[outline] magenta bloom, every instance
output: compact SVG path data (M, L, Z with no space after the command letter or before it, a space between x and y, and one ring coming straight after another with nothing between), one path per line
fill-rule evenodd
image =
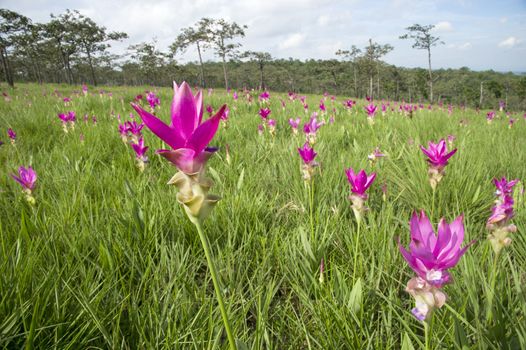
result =
M303 129L306 134L316 134L317 130L324 124L323 122L319 123L317 122L317 118L314 116L312 116L309 121L308 123L304 124L304 125Z
M152 110L155 109L156 106L160 106L160 100L158 96L153 92L149 92L146 98Z
M119 124L118 126L119 132L122 138L123 137L127 137L128 133L128 127L125 122L124 124Z
M372 103L370 103L370 104L364 107L366 112L367 112L368 117L372 118L373 117L374 117L377 111L377 106L376 106Z
M37 179L37 177L36 173L30 166L26 169L25 167L21 166L20 166L18 170L18 176L11 174L12 178L18 182L23 188L24 190L28 190L30 191L34 189L35 183Z
M149 147L145 146L144 145L144 141L143 137L140 137L137 143L132 143L131 145L136 155L136 158L140 160L145 161L147 160L147 156L146 158L145 155Z
M349 99L344 102L344 106L349 110L351 110L353 106L356 103L353 100Z
M301 121L301 119L299 118L294 119L290 118L289 121L289 125L293 128L291 129L296 129L298 128Z
M314 160L317 155L317 154L312 147L311 148L308 142L306 142L303 146L302 148L298 148L298 151L304 163L304 164L308 165L313 164Z
M268 101L270 97L270 94L266 91L265 91L259 95L259 100L262 101Z
M275 128L276 126L276 120L272 119L268 119L267 124L270 127Z
M223 114L222 114L220 119L226 122L228 120L229 116L230 109L227 107L226 107Z
M139 124L135 121L129 121L125 122L127 132L129 132L133 135L137 136L138 138L141 134L141 130L143 129L144 125L143 123ZM120 130L120 125L119 128ZM122 136L122 131L121 134Z
M326 111L326 107L323 101L324 100L320 101L319 108L321 112L325 112Z
M448 163L448 159L456 153L457 149L452 150L451 152L447 153L446 143L444 139L441 139L437 145L430 140L428 144L428 150L421 145L420 147L423 153L428 157L428 161L430 165L437 168L441 168L445 167Z
M213 107L211 105L207 105L206 110L210 117L213 113Z
M513 187L517 184L518 180L516 179L508 182L506 178L504 177L499 180L500 179L493 179L493 182L497 189L495 193L498 196L509 196L511 195L513 191Z
M8 128L7 132L8 136L12 141L16 140L16 134L13 130L12 128Z
M233 98L236 102L238 99L238 95L236 91L234 91L233 94Z
M271 114L271 110L268 108L261 108L259 111L259 115L260 115L262 119L267 119L270 114Z
M180 170L188 174L191 174L199 172L215 149L207 148L208 143L211 141L217 131L221 117L227 105L223 105L215 115L202 123L203 107L203 102L201 90L194 96L188 84L184 81L179 87L174 81L174 96L171 108L171 124L167 125L155 116L146 111L136 104L132 104L133 107L140 116L147 127L174 150L158 150L157 153L161 155L171 162Z
M458 216L451 224L447 223L443 217L440 221L436 235L427 216L423 210L418 215L415 211L411 217L410 224L411 240L408 251L398 242L400 251L409 265L417 274L421 278L431 285L440 288L445 284L450 282L451 278L447 270L455 266L472 242L463 248L461 248L464 238L464 232L463 215Z
M487 121L490 122L495 118L496 113L493 111L491 111L487 113L486 116Z
M377 174L373 172L369 177L364 170L360 170L356 175L352 168L345 169L345 173L351 186L351 192L355 195L364 199L368 198L365 193L370 186L371 186L375 179L376 175Z

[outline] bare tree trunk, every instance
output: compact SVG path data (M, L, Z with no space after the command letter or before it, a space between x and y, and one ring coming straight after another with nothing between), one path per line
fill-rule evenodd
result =
M202 87L205 87L204 71L202 58L201 51L199 43L199 41L196 42L197 47L200 64L200 69L201 83Z
M228 90L228 80L227 76L226 63L225 56L222 56L223 69L225 85L225 89Z
M358 92L357 77L356 65L353 63L354 82L354 97L356 97L358 96Z
M10 87L14 88L14 82L13 78L11 74L7 53L5 49L6 48L0 48L0 55L2 63L2 67L4 71L6 81Z
M480 94L479 105L480 109L482 107L483 99L483 83L481 80L480 87Z
M88 50L86 50L87 55L88 59L88 63L90 68L91 78L92 76L92 82L94 86L97 86L97 82L93 65L90 51Z
M428 54L429 72L429 79L430 97L430 101L432 104L433 100L433 80L432 76L431 57L431 51L429 47L428 50Z
M372 99L373 91L373 76L371 73L370 78L369 94L369 95Z
M260 85L263 90L265 89L264 78L263 74L263 70L264 66L261 64L259 65L260 71Z

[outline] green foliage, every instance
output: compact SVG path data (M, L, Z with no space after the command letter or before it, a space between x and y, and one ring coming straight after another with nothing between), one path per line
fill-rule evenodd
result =
M361 100L350 114L337 98L335 121L320 128L316 149L320 165L314 192L314 241L311 237L308 195L301 178L299 157L296 148L303 143L303 136L293 137L287 123L288 117L305 114L300 103L288 102L284 113L279 100L287 96L272 92L270 106L278 127L275 138L257 133L259 105L247 105L241 96L235 104L224 90L217 90L203 102L217 108L226 101L231 109L227 128L221 128L213 142L220 149L209 163L215 184L212 190L223 197L204 226L213 250L235 336L243 349L415 349L424 347L424 327L410 314L414 303L403 288L413 274L397 250L396 237L405 243L409 238L409 217L413 210L423 208L429 213L433 196L427 178L427 166L418 145L454 134L457 150L437 191L432 222L465 213L466 241L477 240L452 271L455 283L445 286L448 303L435 313L430 342L434 349L518 349L526 347L526 269L526 211L524 195L517 192L515 224L519 230L499 260L492 322L484 321L493 259L485 225L493 199L492 177L525 178L526 122L520 118L510 130L503 112L488 126L482 113L455 108L449 118L445 110L419 111L411 119L396 112L377 117L375 125L368 125ZM153 151L164 146L150 131L144 131L150 162L143 174L135 168L132 150L119 139L116 115L126 118L132 110L127 102L150 87L105 87L113 96L95 94L84 97L71 94L81 86L20 84L0 106L0 130L11 127L19 134L15 147L7 142L0 147L0 311L0 348L216 349L228 347L202 248L195 230L176 201L176 190L166 184L176 170ZM350 166L379 173L370 190L367 213L359 234L348 198L349 189L343 169ZM28 206L18 184L9 177L19 165L30 165L38 172L35 207ZM65 135L56 114L67 110L77 111L77 128ZM168 121L172 91L164 88L156 90L163 104L156 115ZM377 145L388 156L372 166L366 159ZM97 116L97 125L82 122L83 113ZM74 99L67 108L54 91ZM307 102L314 107L322 96L308 94ZM324 283L319 282L320 259L325 261ZM382 183L387 186L386 201L382 200Z

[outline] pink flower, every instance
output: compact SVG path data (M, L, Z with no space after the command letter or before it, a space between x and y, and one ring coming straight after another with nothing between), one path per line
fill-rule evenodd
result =
M267 119L270 114L271 114L271 110L268 108L262 108L259 110L259 114L262 119Z
M202 123L203 107L203 102L201 90L194 96L188 84L184 81L179 87L174 81L174 96L171 108L171 123L168 125L136 104L132 104L133 107L140 116L147 127L174 150L159 150L156 152L171 162L180 170L185 173L190 174L198 173L215 150L207 147L217 131L221 117L227 105L223 105L215 115Z
M352 168L345 169L348 181L351 186L351 192L355 195L365 199L367 198L367 194L365 193L370 186L371 186L375 179L376 175L377 174L373 172L369 177L364 170L361 170L356 174Z
M466 251L473 241L463 248L461 248L464 238L464 232L463 215L461 215L449 224L442 218L439 223L436 235L434 230L427 216L423 210L418 215L415 211L411 217L410 224L411 240L408 251L398 242L400 251L407 262L417 275L428 283L439 288L452 281L448 270L456 265L460 258Z
M36 172L29 166L26 170L26 167L20 166L18 170L18 176L11 174L12 178L16 181L22 186L24 190L32 191L34 189L37 178Z
M449 158L456 153L457 149L455 149L448 153L446 147L446 143L444 139L441 139L437 145L431 141L429 141L427 150L422 144L420 147L422 151L428 158L428 162L432 167L439 168L444 168L448 163Z

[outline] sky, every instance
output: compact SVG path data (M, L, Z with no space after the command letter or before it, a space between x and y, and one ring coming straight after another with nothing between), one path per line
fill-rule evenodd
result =
M154 1L136 0L22 0L12 1L0 0L0 7L16 11L38 22L47 22L51 13L58 14L68 9L75 9L111 30L127 32L130 38L122 42L112 44L112 53L124 53L129 45L156 39L158 48L163 51L174 41L182 28L193 26L201 17L222 18L248 26L245 37L239 40L243 45L241 50L266 51L276 58L320 59L337 58L334 53L339 49L347 49L352 45L362 48L367 45L369 38L381 44L391 44L395 49L383 58L388 63L406 67L427 67L427 54L425 50L412 49L410 40L399 39L407 27L415 23L435 25L434 33L445 43L432 49L433 68L457 68L465 66L473 70L486 70L526 72L526 0L479 1L471 0L387 0L377 1L367 0L268 0L264 1L246 0L158 0ZM181 63L198 60L195 48L189 48L187 52L175 58ZM204 60L214 60L213 51L204 52Z

